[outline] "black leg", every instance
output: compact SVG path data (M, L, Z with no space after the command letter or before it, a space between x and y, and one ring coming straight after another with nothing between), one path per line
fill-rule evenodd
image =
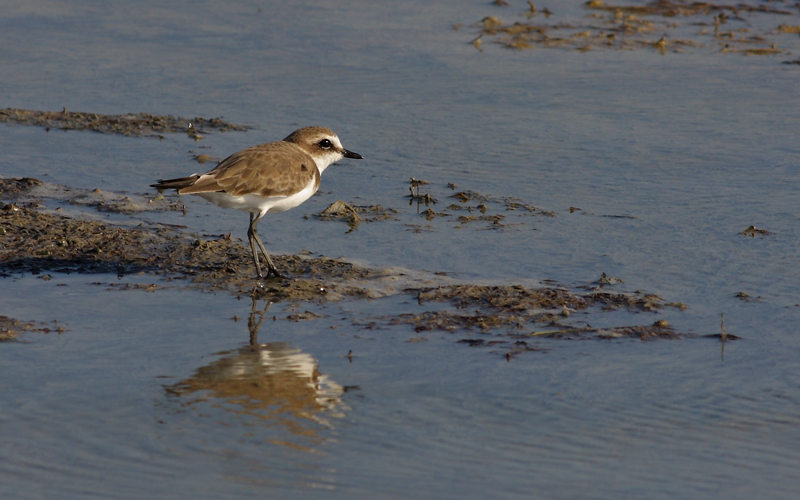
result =
M251 213L250 216L250 224L248 230L248 237L257 272L259 278L263 277L261 273L256 244L258 245L258 249L262 252L267 261L268 267L267 278L272 276L280 278L284 278L277 269L266 250L257 233L257 224L261 217Z
M255 214L250 213L250 222L247 233L249 243L253 258L257 273L257 278L262 278L263 276L261 272L259 260L255 243L254 238L255 231L254 222L258 219L254 219Z

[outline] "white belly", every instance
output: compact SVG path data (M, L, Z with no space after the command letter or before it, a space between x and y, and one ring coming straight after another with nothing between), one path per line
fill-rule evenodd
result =
M302 190L294 194L286 196L278 196L264 197L254 194L250 194L239 196L233 196L223 192L215 192L197 193L197 195L223 208L233 208L263 215L269 212L282 212L298 206L312 196L315 192L315 183L313 177L308 185Z

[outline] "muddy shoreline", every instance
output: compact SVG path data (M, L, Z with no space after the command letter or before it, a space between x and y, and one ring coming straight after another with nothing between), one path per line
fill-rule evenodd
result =
M120 227L105 221L66 215L44 210L31 194L42 182L35 179L0 179L0 191L4 200L17 199L16 203L0 202L0 278L30 273L44 277L51 273L72 273L153 276L152 285L108 287L115 290L142 290L152 293L163 287L184 286L204 292L224 292L237 296L272 302L309 303L320 307L343 300L376 299L402 293L413 297L418 307L416 312L377 316L354 320L354 327L370 329L383 325L408 325L416 334L437 331L468 337L457 340L467 345L503 347L507 357L526 350L539 350L528 345L532 339L545 337L614 339L619 338L653 339L686 337L655 316L663 308L684 309L685 304L667 303L660 297L642 292L624 293L613 289L622 281L605 275L580 289L571 290L561 286L545 286L533 289L518 285L490 285L462 283L441 273L412 277L400 270L365 268L343 260L305 254L273 256L277 266L289 279L256 279L249 251L242 241L227 235L212 236L188 233L178 227L141 221L137 227ZM618 309L646 315L644 324L599 329L580 319L586 315L610 313ZM174 203L161 199L151 210L175 210ZM295 320L310 320L319 316L309 315ZM102 206L88 205L102 211Z

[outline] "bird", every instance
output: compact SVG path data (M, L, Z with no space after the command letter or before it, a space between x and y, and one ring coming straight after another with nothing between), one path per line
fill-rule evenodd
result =
M363 159L362 155L345 149L337 135L326 127L313 126L297 129L282 140L250 147L233 154L223 160L213 169L203 174L193 174L187 177L163 180L149 186L159 190L176 189L178 194L190 194L197 195L223 208L234 208L248 212L250 220L247 235L258 278L264 278L259 261L259 249L267 261L268 270L265 278L283 278L267 252L257 233L257 223L268 213L286 211L299 205L311 197L318 190L322 174L329 165L344 158Z

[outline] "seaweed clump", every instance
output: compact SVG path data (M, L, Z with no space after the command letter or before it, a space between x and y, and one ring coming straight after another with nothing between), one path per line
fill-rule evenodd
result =
M159 137L166 133L187 133L195 139L199 139L198 130L208 132L247 131L249 127L226 122L221 118L186 118L167 115L157 115L146 113L131 113L119 115L110 115L94 113L69 111L65 108L61 111L44 111L8 108L0 111L0 122L4 122L43 127L47 130L53 129L64 130L89 130L102 133L141 137Z
M373 222L394 219L399 212L395 209L382 207L381 205L365 206L349 204L341 200L337 200L319 213L315 215L318 219L326 221L339 220L346 222L349 228L348 233L352 232L363 222Z
M635 293L631 294L596 291L585 293L574 293L562 288L546 288L532 289L517 285L494 286L476 285L453 285L415 290L418 302L421 306L428 302L446 302L452 305L456 310L429 310L416 314L402 314L389 318L390 324L407 324L413 326L416 332L439 330L453 333L465 330L471 330L483 334L491 334L499 330L516 338L551 336L572 338L593 336L597 338L638 338L642 340L653 338L674 338L678 336L665 320L660 320L650 325L626 326L607 328L596 328L586 325L571 324L568 319L575 313L595 307L608 311L624 308L631 312L654 312L666 306L659 297L651 294ZM489 345L485 340L473 339L469 345ZM529 328L540 328L540 331L523 332Z
M49 333L54 331L60 334L67 330L62 326L58 326L56 320L54 328L47 327L45 323L37 324L33 322L26 322L13 318L4 315L0 315L0 342L16 340L19 334L23 332L36 332Z
M506 23L494 16L487 16L477 23L478 36L470 42L482 53L484 41L490 40L508 49L521 50L536 48L559 48L584 52L606 49L630 50L647 49L663 55L668 51L682 52L688 49L715 47L719 53L737 53L750 56L788 53L769 37L800 33L800 27L784 23L773 29L765 29L749 22L759 16L764 20L768 16L796 16L795 12L778 8L768 4L753 4L745 3L731 4L677 0L654 0L636 5L607 4L601 0L589 0L583 4L591 13L582 20L565 19L560 22L549 21L553 13L546 9L539 10L529 1L529 9L519 15L527 20ZM748 23L749 27L726 28L731 20Z

